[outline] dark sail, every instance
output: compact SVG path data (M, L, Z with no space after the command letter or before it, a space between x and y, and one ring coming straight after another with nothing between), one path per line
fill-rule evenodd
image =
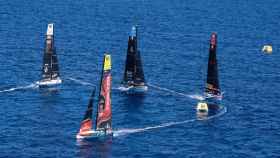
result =
M79 131L80 135L84 135L82 134L88 131L92 130L92 118L93 106L93 102L95 93L95 89L94 89L91 96L90 95L90 100L88 105L87 110L84 116L83 120L81 124L80 130Z
M123 81L124 83L131 82L134 80L134 73L135 63L134 65L135 61L135 54L137 49L136 48L136 38L134 38L130 36L129 35L128 44L127 53L125 69Z
M145 81L144 76L142 64L141 59L140 51L138 50L137 43L137 29L136 27L132 27L132 31L130 37L129 35L128 44L127 53L125 69L123 81L123 83L132 84L140 85L138 84L144 84Z
M100 86L99 98L97 110L96 123L96 130L103 130L107 131L108 130L112 130L112 120L111 101L111 79L112 81L111 72L111 59L110 55L105 55L104 58L102 74Z
M136 58L136 69L134 77L134 83L139 84L141 84L145 82L143 68L142 69L142 64L140 55L140 51L137 51Z
M221 94L220 91L218 75L218 68L216 56L217 38L217 34L212 32L210 41L209 56L208 64L207 79L207 83L206 87L205 92L208 93L215 95L219 95Z
M52 55L52 76L51 77L52 79L55 78L59 77L59 69L57 55L55 47Z
M43 60L43 66L42 70L43 76L42 74L43 79L49 79L47 80L55 79L59 77L59 72L58 61L56 51L54 44L53 26L53 24L49 24L48 27L46 36L46 40L44 53Z

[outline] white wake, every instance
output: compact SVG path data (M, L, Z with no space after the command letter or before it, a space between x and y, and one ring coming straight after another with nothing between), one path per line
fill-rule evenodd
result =
M20 86L7 89L3 90L0 90L0 93L9 92L19 90L27 89L31 89L38 88L38 85L34 83L24 86Z
M115 89L122 91L123 92L129 91L128 90L132 87L125 87L121 86Z
M114 137L123 136L130 134L136 133L143 132L150 130L162 128L168 127L176 125L184 124L187 123L201 120L202 119L191 119L187 120L175 122L171 122L165 123L159 125L153 126L142 128L132 128L124 129L114 130ZM215 115L207 117L204 119L203 120L209 120L214 118L219 117L226 113L227 112L227 108L225 107L223 107L222 111L219 113Z
M201 95L197 94L186 94L179 92L173 90L158 86L148 83L148 87L149 86L158 90L164 91L169 93L171 94L178 95L182 96L187 97L198 100L202 100L206 99Z
M82 80L69 77L70 78L66 78L68 79L82 85L88 85L94 87L95 87L95 85L89 82L83 81Z

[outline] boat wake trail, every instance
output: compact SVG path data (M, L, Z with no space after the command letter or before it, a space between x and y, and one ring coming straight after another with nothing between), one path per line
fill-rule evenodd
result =
M177 122L173 122L165 123L159 125L153 126L142 128L137 128L131 129L133 128L127 129L123 129L115 130L114 133L114 137L123 136L130 134L144 132L150 130L162 128L169 127L171 126L183 124L198 121L202 119L190 119L188 120L181 121ZM208 120L219 117L226 113L227 112L227 108L225 107L224 106L220 113L218 113L215 115L207 117L204 119L202 120Z
M68 79L67 77L67 79L75 82L82 85L88 85L94 87L95 87L95 85L91 83L84 81L82 81L82 80L69 77Z
M9 92L19 90L29 89L33 89L38 88L38 85L34 83L24 86L15 87L3 90L0 90L0 93Z
M193 95L189 94L186 94L178 92L177 92L173 90L158 86L148 83L148 86L161 91L169 92L171 94L178 95L182 96L187 97L198 100L202 100L206 99L201 95L197 94L191 94Z
M192 122L196 121L196 119L189 119L191 120L187 120L179 122L172 122L161 124L156 126L152 126L143 128L127 129L121 129L114 131L114 137L122 136L134 133L137 133L146 131L154 129L162 128L171 126L185 123Z
M120 86L116 88L112 88L118 90L122 92L126 92L130 90L129 89L132 87L126 87Z

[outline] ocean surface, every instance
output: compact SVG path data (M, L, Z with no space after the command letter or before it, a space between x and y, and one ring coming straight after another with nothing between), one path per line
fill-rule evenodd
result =
M220 0L83 0L76 1L68 0L61 1L53 0L24 1L18 0L8 1L0 0L0 7L0 157L108 157L154 157L158 158L165 157L234 157L238 158L245 157L280 157L280 106L279 102L280 76L280 31L280 1L276 0L257 1L247 0L224 1ZM77 142L75 136L78 131L94 85L99 86L102 61L104 52L109 52L112 56L112 73L113 77L112 100L113 126L116 136L111 140L88 142ZM197 120L195 107L202 95L205 86L210 33L218 32L218 47L217 54L221 89L225 92L222 103L224 110L205 120ZM123 76L128 36L132 25L139 25L139 47L141 52L146 80L150 86L147 94L142 97L123 94L118 89ZM55 89L40 89L34 83L41 78L42 59L47 23L54 23L55 33L55 41L63 84ZM273 45L273 53L269 56L261 52L262 46L267 44Z

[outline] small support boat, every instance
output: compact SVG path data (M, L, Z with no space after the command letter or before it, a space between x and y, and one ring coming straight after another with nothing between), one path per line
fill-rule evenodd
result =
M126 59L125 70L124 74L123 81L122 80L123 87L121 87L121 90L126 92L129 93L143 93L147 91L148 89L148 87L145 82L144 72L143 70L140 52L138 49L137 44L137 27L133 25L131 33L128 40L127 56Z
M205 98L214 98L220 100L222 99L222 95L219 84L218 71L218 66L216 56L217 39L217 35L216 33L212 33L211 35L209 53L208 67L207 76L207 82L205 90Z
M86 113L85 112L84 118L81 124L80 130L76 136L77 139L87 139L85 140L100 138L105 138L109 136L113 136L112 125L112 120L111 99L111 82L112 78L111 73L111 56L106 54L105 54L104 58L101 81L100 85L100 89L98 101L97 111L95 125L95 129L93 129L92 113L93 111L93 102L94 98L95 90L93 92L90 98Z
M58 62L57 56L56 49L54 45L54 25L52 24L48 24L48 26L46 36L46 40L44 54L43 59L42 74L42 78L41 80L36 82L37 85L39 85L39 87L47 87L59 84L63 83L62 82L62 80L60 78Z
M208 108L208 104L205 102L199 102L197 105L196 109L196 113L197 117L199 120L203 120L207 118L209 110Z
M204 119L208 117L210 114L210 116L215 114L223 107L221 106L217 103L212 102L212 103L204 101L201 101L200 103L199 101L196 107L196 112L198 119Z

